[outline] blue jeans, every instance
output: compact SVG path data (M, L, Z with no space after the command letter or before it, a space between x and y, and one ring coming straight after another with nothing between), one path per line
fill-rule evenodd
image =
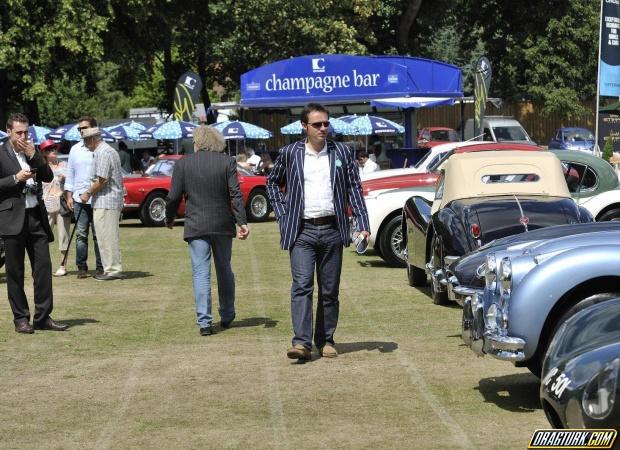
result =
M189 240L189 249L191 258L193 287L198 327L203 328L211 327L213 321L211 295L211 258L213 254L217 279L219 302L219 313L222 321L229 321L235 319L235 279L231 266L232 236L210 235Z
M85 204L74 201L74 215L76 222L76 264L79 270L88 270L87 260L88 256L88 244L89 228L92 229L93 242L95 250L96 264L96 269L103 270L103 266L101 260L94 226L92 205Z
M312 309L314 285L314 275L316 270L318 289L318 295L314 336L314 341L317 348L321 348L327 343L334 345L333 337L337 326L339 311L339 287L342 264L343 244L338 230L335 224L329 225L315 225L304 223L303 228L289 252L290 256L292 277L291 298L291 308L294 336L292 340L293 345L301 344L308 349L312 349L312 337L313 313Z

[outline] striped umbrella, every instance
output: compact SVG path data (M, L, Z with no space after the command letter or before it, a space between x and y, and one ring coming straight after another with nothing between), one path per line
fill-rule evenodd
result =
M193 135L193 131L197 126L196 124L189 122L173 120L174 121L165 122L151 127L139 133L140 138L167 139L172 139L191 138Z
M40 145L43 141L47 139L47 134L51 133L51 129L42 126L30 125L28 128L29 134L36 145Z
M350 121L350 124L356 128L355 135L386 134L404 133L404 127L390 120L375 116L366 115L364 116L359 116Z
M108 127L104 129L116 139L119 140L123 139L128 140L136 141L141 139L139 135L140 131L137 129L127 125L116 125L118 126Z
M272 137L272 133L265 129L252 124L240 121L226 121L211 125L216 129L222 133L225 139L267 139Z
M355 135L357 130L350 124L338 118L329 118L330 124L329 131L334 132L340 134L351 135ZM300 120L297 121L280 128L282 134L303 134L303 128Z
M143 131L147 129L147 127L141 123L131 120L133 121L127 123L121 124L136 129L140 131Z
M78 124L67 124L57 128L51 131L47 136L47 138L52 139L56 141L66 140L67 141L79 141L82 139L80 133L78 129ZM110 134L106 130L102 129L102 139L107 142L114 142L117 140Z

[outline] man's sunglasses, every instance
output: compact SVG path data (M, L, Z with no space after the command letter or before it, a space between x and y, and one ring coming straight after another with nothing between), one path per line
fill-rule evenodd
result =
M309 123L307 124L318 130L322 128L320 127L329 128L330 124L330 122L328 121L319 121L321 122L317 122Z
M91 128L88 126L84 126L82 127L78 127L78 130L81 131L85 130L86 129Z

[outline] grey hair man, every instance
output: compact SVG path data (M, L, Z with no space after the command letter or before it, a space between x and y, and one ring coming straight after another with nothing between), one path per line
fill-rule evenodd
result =
M123 205L123 188L121 164L118 152L102 140L100 128L94 127L83 131L82 135L85 145L94 155L90 186L79 198L85 203L91 201L93 209L93 215L96 233L99 238L99 246L104 274L95 274L94 278L99 281L109 281L121 278L122 268L121 261L119 227L120 216Z
M235 235L240 239L245 240L249 234L243 200L237 175L237 167L235 159L222 153L226 143L220 132L209 126L200 126L193 131L194 153L181 159L175 165L166 207L166 225L172 229L181 198L186 198L184 232L184 240L188 242L192 268L193 284L197 321L202 336L213 335L213 318L211 304L211 259L213 255L217 277L219 302L219 312L222 328L229 328L235 317L235 280L231 265L232 239Z

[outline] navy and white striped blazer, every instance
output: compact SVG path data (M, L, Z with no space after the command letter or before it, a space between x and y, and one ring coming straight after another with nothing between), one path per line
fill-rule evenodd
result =
M305 139L281 148L267 181L267 190L270 201L280 228L282 249L291 249L300 231L304 208L304 177ZM327 144L330 166L330 176L333 193L335 214L340 235L344 246L350 246L350 237L347 213L347 206L350 205L360 230L369 231L369 221L365 203L363 199L358 167L351 151L348 147L341 143L328 140Z

